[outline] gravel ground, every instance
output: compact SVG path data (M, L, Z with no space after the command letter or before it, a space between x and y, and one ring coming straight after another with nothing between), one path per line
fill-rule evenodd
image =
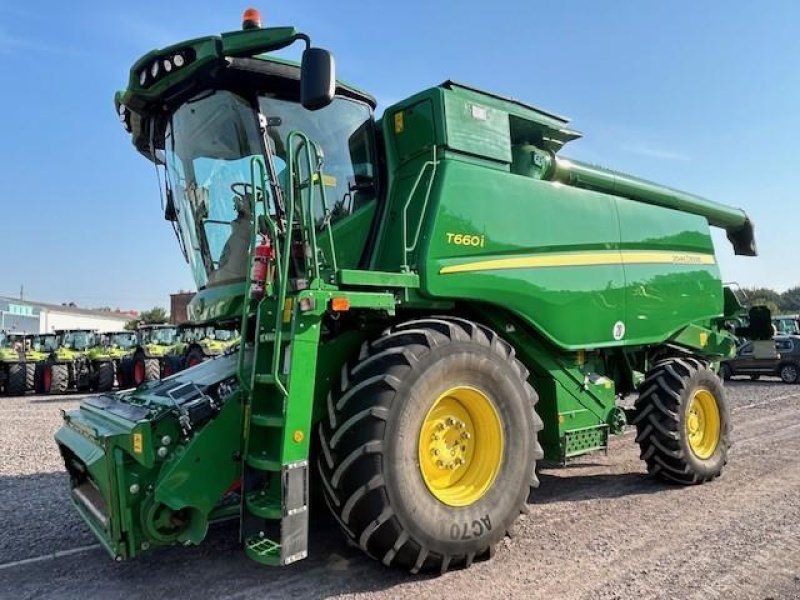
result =
M281 570L262 567L248 560L238 547L236 523L217 525L201 547L160 549L129 563L115 564L100 548L67 499L67 481L52 436L60 421L59 409L76 407L81 396L0 398L0 598L123 598L206 597L239 599L269 597L329 597L508 598L800 598L800 388L773 381L728 383L734 426L734 444L724 476L713 483L691 488L664 485L647 479L631 432L614 439L608 455L598 454L572 461L566 468L550 467L541 469L541 486L530 500L530 513L519 524L515 537L504 541L493 559L440 577L411 576L380 566L344 544L332 520L318 509L312 529L311 558Z

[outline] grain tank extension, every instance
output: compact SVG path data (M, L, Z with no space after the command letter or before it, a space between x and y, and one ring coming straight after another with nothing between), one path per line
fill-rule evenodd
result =
M450 81L403 100L376 117L373 97L335 78L333 57L292 27L262 27L254 11L247 11L243 30L181 42L145 55L131 69L128 86L115 97L119 116L135 147L164 173L167 219L175 229L199 291L188 308L193 322L241 332L241 342L220 356L130 392L92 396L66 415L56 439L71 479L69 494L78 512L116 560L130 559L157 546L201 543L215 520L238 518L241 544L249 557L266 565L285 565L307 557L310 515L330 509L344 536L378 561L414 572L462 567L488 556L525 508L542 458L561 462L609 447L609 438L633 424L648 473L677 484L703 484L721 475L729 447L729 413L716 369L735 347L722 322L741 308L721 282L709 227L723 227L737 254L755 255L752 223L742 211L632 177L562 158L561 147L578 137L565 119L527 104ZM301 66L271 56L295 42L305 45ZM620 399L638 392L634 408L624 409Z

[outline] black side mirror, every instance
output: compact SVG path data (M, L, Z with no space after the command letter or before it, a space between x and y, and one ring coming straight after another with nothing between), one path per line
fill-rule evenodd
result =
M172 191L169 187L166 192L166 197L164 215L165 220L172 222L177 222L177 213L175 207Z
M321 48L308 48L303 52L301 66L301 103L307 110L317 110L330 104L334 98L336 85L335 66L333 55L329 52Z

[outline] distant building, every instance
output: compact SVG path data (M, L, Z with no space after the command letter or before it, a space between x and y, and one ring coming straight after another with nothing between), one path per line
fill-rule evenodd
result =
M180 291L180 292L170 295L170 322L176 325L180 324L188 320L187 307L194 294L193 292Z
M128 312L87 309L71 305L59 305L5 297L0 297L0 329L20 331L28 333L42 333L51 332L57 329L96 329L102 332L123 329L126 322L138 316L137 312L132 311Z

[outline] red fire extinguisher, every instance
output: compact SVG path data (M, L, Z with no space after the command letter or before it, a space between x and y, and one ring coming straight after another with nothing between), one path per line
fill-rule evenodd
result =
M274 254L274 250L271 244L271 240L267 235L259 234L254 251L254 256L252 266L251 277L250 298L259 300L263 297L267 280L272 278Z

